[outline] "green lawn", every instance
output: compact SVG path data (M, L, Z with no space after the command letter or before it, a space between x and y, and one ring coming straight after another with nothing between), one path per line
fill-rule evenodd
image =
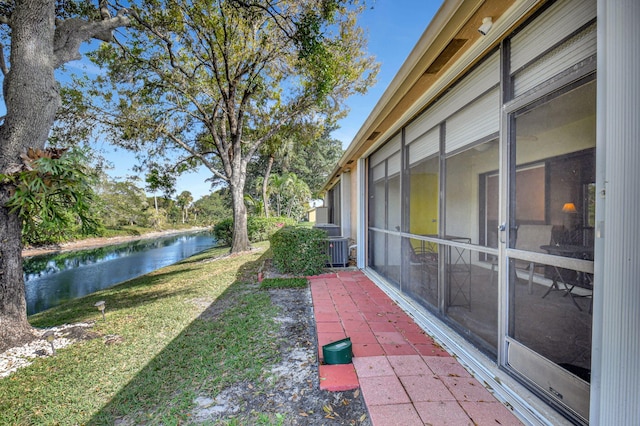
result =
M0 381L0 424L113 424L121 418L127 424L152 424L175 425L188 422L194 398L200 394L215 395L224 387L244 380L259 383L266 363L278 358L277 343L273 338L278 326L272 321L276 313L267 293L259 290L256 281L257 272L264 259L268 243L255 244L261 250L238 256L223 256L229 248L215 248L172 266L33 316L29 319L36 328L86 321L97 321L92 330L100 334L99 338L80 342L58 351L57 356L37 359L33 364ZM106 322L93 304L100 300L106 301ZM106 344L105 336L119 335L118 343Z

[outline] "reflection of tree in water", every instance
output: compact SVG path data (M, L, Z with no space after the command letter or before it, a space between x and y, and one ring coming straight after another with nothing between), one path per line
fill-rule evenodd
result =
M193 237L208 234L206 233L197 233L199 234L182 235L149 240L143 240L108 246L87 250L42 255L25 258L23 262L23 271L26 282L34 278L49 274L57 273L65 270L77 268L82 266L104 262L136 253L169 246L177 242L181 242Z

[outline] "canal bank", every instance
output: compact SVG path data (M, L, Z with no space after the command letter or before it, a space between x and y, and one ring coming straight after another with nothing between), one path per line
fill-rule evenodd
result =
M55 245L50 245L39 247L31 247L25 248L22 252L23 257L30 257L40 255L66 252L71 251L86 250L142 240L191 233L207 231L212 228L206 227L193 227L184 229L176 229L150 232L140 235L121 236L111 237L102 237L90 238L62 243Z
M156 270L175 263L216 245L216 240L209 231L184 232L145 238L105 245L101 247L78 250L61 251L24 258L23 266L27 307L27 314L30 315L53 307L72 299L84 296Z

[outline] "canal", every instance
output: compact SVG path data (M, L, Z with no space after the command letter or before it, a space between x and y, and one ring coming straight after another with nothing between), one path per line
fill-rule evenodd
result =
M25 258L23 266L26 292L27 314L29 315L46 310L70 300L84 296L172 264L214 246L216 242L211 233L191 233L158 238L151 240L142 240L95 249L29 257Z

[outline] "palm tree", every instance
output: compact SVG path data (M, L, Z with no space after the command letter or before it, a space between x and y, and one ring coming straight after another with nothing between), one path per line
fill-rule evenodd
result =
M306 182L302 181L295 173L290 173L287 188L287 199L286 216L298 218L302 215L303 206L307 204L311 197L311 192Z
M311 192L307 184L294 173L284 173L280 175L276 174L271 175L268 187L268 197L273 196L275 200L276 212L278 216L286 215L288 217L300 217L304 205L311 197Z
M193 200L192 194L188 191L184 191L177 197L176 204L181 208L182 214L182 222L183 224L187 221L188 217L188 210Z
M271 178L271 171L276 158L283 158L283 171L287 169L290 155L294 147L294 142L292 138L287 136L290 130L286 129L275 135L263 145L261 152L268 157L267 164L264 175L260 180L263 200L263 205L265 217L269 218L269 185Z
M283 201L288 189L291 179L291 174L285 173L281 175L275 174L271 175L269 179L268 192L269 193L275 196L276 208L276 212L277 216L281 216Z
M258 198L254 198L249 194L245 194L244 199L247 206L252 207L254 212L257 216L263 216L265 212L264 207L264 202Z

